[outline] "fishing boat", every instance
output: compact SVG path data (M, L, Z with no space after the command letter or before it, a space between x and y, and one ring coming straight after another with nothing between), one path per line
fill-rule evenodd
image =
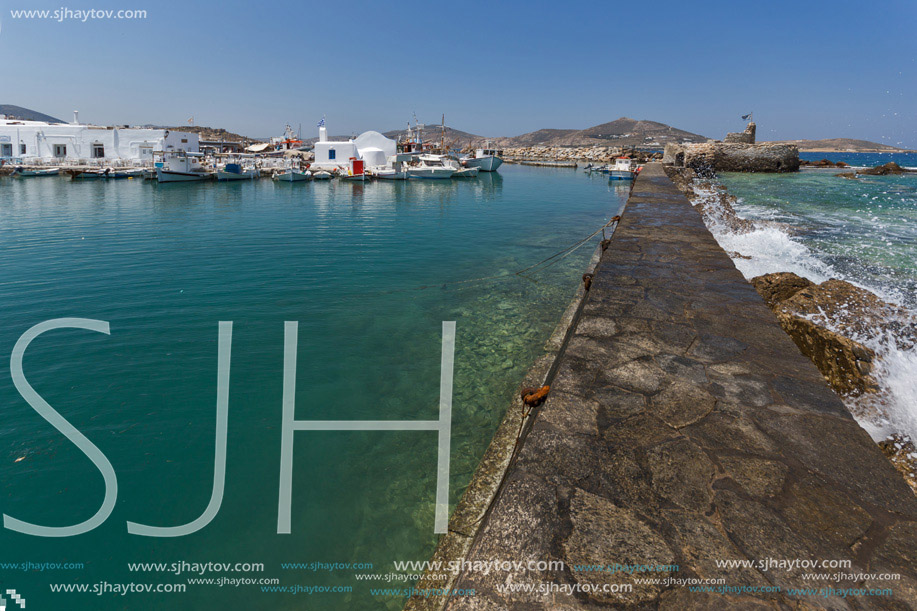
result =
M93 180L106 179L111 171L110 167L105 169L89 170L73 169L67 170L67 174L69 174L72 180Z
M609 180L633 180L636 176L638 170L632 160L626 157L619 157L615 160L615 164L608 170Z
M366 179L366 174L363 160L351 158L347 172L341 176L344 181L352 181L361 182Z
M411 178L428 179L450 179L456 171L452 168L447 166L444 161L443 156L428 154L415 156L414 160L407 170Z
M488 147L488 148L477 149L473 157L469 157L464 160L465 167L473 167L478 168L482 171L487 172L492 172L497 170L503 163L502 155L503 151Z
M226 163L222 169L218 170L217 175L217 181L223 181L250 180L260 177L260 171L254 167L244 168L241 163Z
M308 170L304 171L292 168L288 168L281 172L275 172L272 176L272 180L280 182L303 182L311 180L313 177L312 173Z
M110 172L108 178L111 179L126 179L143 178L145 170L142 168L131 168L133 169L115 170Z
M200 164L199 159L202 155L182 151L162 153L163 160L154 164L157 179L159 183L189 182L206 180L211 177Z
M320 170L312 174L313 180L329 180L332 178L332 174L329 172L324 170Z
M60 168L26 169L21 166L15 168L12 174L13 176L24 177L58 176L60 172Z
M476 167L460 167L454 170L453 178L472 178L477 177L480 170L480 168Z

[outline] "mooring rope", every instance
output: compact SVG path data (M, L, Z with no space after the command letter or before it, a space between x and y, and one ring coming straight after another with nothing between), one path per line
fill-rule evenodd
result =
M442 283L438 283L434 285L423 285L415 287L389 290L380 292L377 294L391 294L403 292L425 290L429 288L444 288L488 281L504 280L519 277L530 278L525 274L538 268L547 269L570 255L583 246L600 233L605 237L605 231L619 222L621 216L616 216L585 237L542 260L534 264L514 272L468 279Z
M571 336L571 332L576 326L584 307L589 289L588 283L585 288L585 292L579 302L568 327L561 344L554 357L553 362L543 381L544 385L539 388L522 388L520 395L521 410L519 425L511 452L497 488L481 516L471 524L477 525L484 521L490 514L497 499L506 485L506 475L516 462L524 439L527 435L527 425L531 424L534 413L548 397L561 359L565 352ZM603 239L601 243L601 250L605 251L610 241L603 231L607 228L620 222L620 216L615 216L601 228L579 243L581 245L599 233L603 232ZM562 251L545 260L545 262L565 252ZM598 270L601 260L598 261L592 271ZM591 281L592 273L587 273L583 277L589 276Z

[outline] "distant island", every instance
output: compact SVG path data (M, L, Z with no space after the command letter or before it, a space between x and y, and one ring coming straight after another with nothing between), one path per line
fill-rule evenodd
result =
M796 140L774 141L775 144L795 144L801 152L823 152L830 153L847 152L870 153L891 153L914 152L913 150L900 148L864 140L841 138L810 140Z

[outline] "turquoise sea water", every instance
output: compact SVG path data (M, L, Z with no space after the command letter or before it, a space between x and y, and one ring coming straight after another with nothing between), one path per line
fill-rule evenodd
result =
M458 500L524 373L538 355L577 286L595 242L552 267L526 278L443 286L451 282L515 271L537 262L592 232L620 210L627 189L568 170L503 166L501 172L466 181L282 184L275 183L159 185L139 181L80 183L54 178L1 180L0 189L0 509L4 514L41 525L62 526L87 520L99 508L104 490L101 476L87 458L25 403L13 386L8 361L15 341L31 326L52 318L79 317L109 321L111 336L76 330L53 331L36 339L25 355L24 372L36 391L105 453L118 475L118 501L112 516L92 533L64 539L35 538L0 529L0 563L83 563L84 569L47 571L0 569L3 587L18 589L35 609L401 608L403 596L372 596L369 587L409 587L413 582L360 582L351 570L282 570L281 563L372 563L369 573L391 573L394 560L427 560L433 548L436 434L421 432L296 432L292 535L276 535L279 468L284 320L299 320L296 414L297 419L436 419L439 396L441 322L457 321L450 506ZM184 538L158 539L128 535L125 521L160 526L182 525L200 516L210 497L213 476L217 322L233 321L226 491L220 512L208 527ZM185 594L51 594L49 584L187 583L188 577L277 578L282 586L352 586L352 593L264 594L259 586L189 586ZM264 572L130 572L128 562L264 563Z
M736 210L742 216L756 221L753 232L736 233L724 225L713 224L713 231L721 245L728 251L743 255L733 260L747 278L770 272L791 271L819 282L832 278L843 279L870 290L886 300L903 306L917 313L917 173L894 176L865 176L857 180L839 178L829 171L805 171L795 174L722 174L720 179L739 200ZM917 439L917 350L907 338L877 334L856 338L876 350L879 358L876 374L884 395L881 417L875 417L875 410L860 410L854 400L849 405L865 427L878 439L891 432L903 432ZM865 153L862 158L850 160L857 165L875 165Z
M843 153L804 152L800 154L800 158L811 161L817 161L823 159L828 159L834 162L843 162L853 166L858 166L872 167L890 162L894 162L902 167L917 168L917 153Z

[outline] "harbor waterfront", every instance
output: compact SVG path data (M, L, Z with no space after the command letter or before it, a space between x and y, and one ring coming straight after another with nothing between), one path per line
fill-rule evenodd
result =
M407 598L396 594L372 595L370 588L409 587L412 582L355 581L354 570L283 569L285 563L361 563L361 573L388 574L394 561L425 561L434 549L436 435L420 432L298 432L295 444L292 535L276 535L284 321L299 321L296 419L422 420L435 417L439 393L441 321L457 321L450 506L458 500L526 371L536 358L571 298L599 237L550 267L513 275L589 235L618 213L630 188L566 170L507 166L469 181L313 182L293 187L268 180L164 185L139 180L74 182L64 178L0 179L0 344L8 357L20 336L34 324L66 316L108 321L111 335L75 330L52 331L35 340L24 357L24 375L39 394L106 454L118 476L118 501L110 518L93 532L73 538L46 539L0 530L4 560L80 564L81 570L9 572L4 585L28 592L29 608L105 609L220 608L302 609L304 596L265 592L257 583L243 587L191 584L187 579L215 577L128 563L225 562L251 568L216 577L280 580L276 584L351 589L308 595L308 606L325 609L399 609ZM2 513L21 520L55 527L82 522L97 510L104 492L101 475L87 458L22 400L6 367L0 376ZM169 539L129 536L125 522L169 526L189 523L205 511L213 483L218 321L232 321L226 490L219 513L208 526L189 536ZM187 585L181 594L51 593L48 583L94 586L104 582ZM495 274L507 279L462 283Z

